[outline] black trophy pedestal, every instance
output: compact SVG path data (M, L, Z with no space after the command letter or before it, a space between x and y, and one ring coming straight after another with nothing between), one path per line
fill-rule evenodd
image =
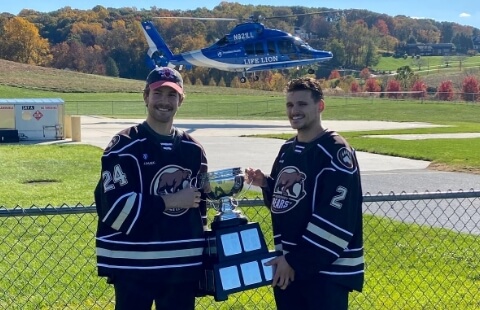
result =
M211 224L211 229L214 230L222 229L230 227L244 225L248 223L248 219L245 217L239 217L230 219L226 220L222 220L214 221Z
M206 246L204 254L204 267L205 275L201 282L200 287L201 294L214 296L216 301L223 301L228 299L229 294L255 288L271 284L273 276L273 271L271 266L264 266L264 263L279 255L279 252L270 252L267 247L263 234L258 223L254 222L247 222L246 218L240 218L238 219L230 219L211 223L212 230L206 231Z

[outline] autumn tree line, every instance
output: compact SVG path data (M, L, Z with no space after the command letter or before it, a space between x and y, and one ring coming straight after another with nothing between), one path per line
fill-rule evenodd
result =
M463 77L461 81L442 80L436 85L428 85L419 75L414 73L409 65L398 68L395 75L391 75L379 77L373 77L369 69L365 68L360 71L358 79L348 75L343 77L338 70L332 70L328 78L321 80L323 90L330 95L344 95L348 91L350 96L372 97L379 97L395 99L404 99L408 98L419 99L427 99L443 101L459 101L476 102L480 101L480 84L478 76L472 74L468 74Z
M326 8L308 8L299 6L285 7L242 5L237 3L222 2L211 10L204 8L182 11L171 11L155 7L145 10L139 10L134 7L120 8L106 8L99 5L89 10L80 10L65 7L56 11L44 13L26 9L15 15L4 13L0 14L0 58L17 62L94 74L134 79L144 79L148 71L145 61L147 45L139 22L146 20L154 20L160 33L174 53L178 53L207 47L228 33L238 22L161 19L154 19L159 16L228 17L244 20L251 16L284 16L330 10ZM326 14L304 15L294 17L269 19L264 21L265 26L293 33L295 27L302 27L307 35L309 44L315 48L333 51L334 58L316 71L317 78L327 79L336 68L347 68L359 70L375 66L383 53L393 53L399 45L407 43L454 43L458 53L466 53L473 49L471 37L480 34L479 29L450 22L439 22L427 19L414 19L403 16L394 17L365 10L345 10ZM287 79L297 75L306 74L306 69L283 71L267 71L260 74L264 83L252 82L240 83L238 74L211 69L196 67L184 73L185 84L210 85L282 90Z

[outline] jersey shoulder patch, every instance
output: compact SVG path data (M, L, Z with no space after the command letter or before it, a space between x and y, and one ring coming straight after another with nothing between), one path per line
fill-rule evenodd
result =
M348 170L353 170L355 167L354 161L354 157L353 153L350 149L346 147L343 147L338 150L336 155L336 159L341 167L345 168Z
M138 138L138 126L133 126L125 129L114 135L105 149L104 153L108 153L112 151L120 148Z
M354 151L343 137L335 133L331 135L333 143L328 145L325 150L329 153L332 160L332 164L341 170L352 172L357 169L357 165L355 156Z

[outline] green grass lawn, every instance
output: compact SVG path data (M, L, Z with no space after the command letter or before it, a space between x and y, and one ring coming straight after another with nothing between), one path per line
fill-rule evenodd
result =
M374 68L375 70L384 71L391 71L396 72L397 69L404 66L410 66L415 71L422 71L428 72L428 70L435 70L445 73L449 71L459 71L463 69L474 68L480 68L480 56L463 57L460 62L460 58L455 56L448 57L442 56L426 56L420 57L421 61L415 60L410 56L405 59L403 58L385 57L381 57L379 63ZM446 64L447 59L449 63L448 68ZM420 70L417 64L421 64Z
M99 148L87 145L0 145L0 161L2 165L2 178L0 178L0 206L13 207L17 206L28 207L34 205L43 207L48 205L59 206L64 204L73 205L80 203L90 205L93 201L93 189L100 177L100 158L103 151Z

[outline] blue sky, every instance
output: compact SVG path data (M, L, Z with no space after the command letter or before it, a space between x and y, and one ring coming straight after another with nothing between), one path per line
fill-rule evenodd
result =
M317 4L312 7L322 7L336 9L348 9L352 8L369 10L374 12L383 13L393 16L398 15L404 15L415 18L430 18L439 21L455 22L462 25L469 25L480 29L480 4L474 0L419 0L413 1L405 0L401 1L377 0L342 0L328 1L323 0L321 1L310 1ZM83 10L90 9L97 5L114 8L127 7L135 7L138 9L148 9L153 6L171 10L175 9L184 10L194 9L201 6L210 9L220 4L221 0L181 0L177 1L155 0L79 0L75 1L69 0L2 0L0 7L0 12L7 12L17 15L22 9L27 8L42 12L51 12L67 6L74 8ZM284 0L250 0L246 1L227 1L230 2L237 2L243 4L283 6L293 6L297 5L304 6L306 5L300 1Z

